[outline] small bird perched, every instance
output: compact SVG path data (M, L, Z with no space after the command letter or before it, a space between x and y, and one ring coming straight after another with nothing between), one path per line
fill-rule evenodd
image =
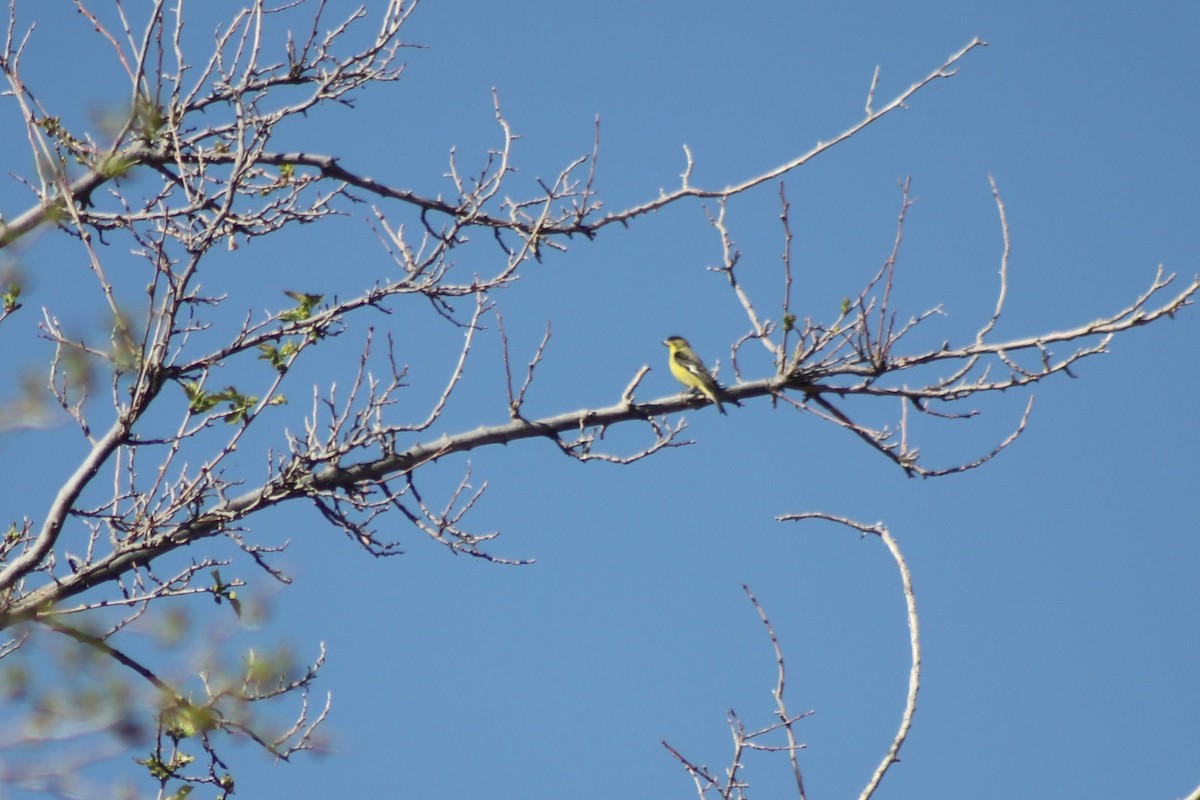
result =
M669 349L668 361L671 373L684 386L698 391L713 402L721 414L726 414L719 397L720 387L686 340L679 336L671 336L662 343Z

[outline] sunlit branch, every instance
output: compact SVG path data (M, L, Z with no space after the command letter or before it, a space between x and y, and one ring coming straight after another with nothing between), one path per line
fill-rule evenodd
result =
M839 516L820 512L781 515L776 519L780 521L798 521L812 519L821 519L849 527L864 535L875 535L884 543L896 564L900 576L906 607L911 655L908 690L899 728L883 758L860 796L860 800L869 800L875 793L891 765L899 761L899 753L911 728L920 687L921 655L920 628L911 574L899 546L886 527L878 523L870 525Z

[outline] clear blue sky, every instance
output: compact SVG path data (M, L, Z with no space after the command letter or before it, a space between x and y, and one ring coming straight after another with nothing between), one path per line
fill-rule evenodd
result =
M694 788L659 740L718 771L729 764L728 708L753 728L771 722L774 655L739 585L750 585L774 622L788 661L790 707L816 713L798 726L810 799L857 796L892 738L903 706L909 655L898 577L881 544L824 524L776 524L775 515L820 510L888 524L910 560L923 622L925 674L914 730L878 797L1182 798L1200 784L1200 530L1196 518L1200 313L1191 306L1173 320L1131 333L1066 377L1040 385L1029 431L1004 455L966 476L914 481L842 430L756 400L722 418L708 408L686 414L693 444L627 467L569 462L544 442L472 452L473 484L489 484L473 519L478 529L504 531L493 552L537 563L514 569L453 557L396 519L386 526L408 554L375 562L300 507L251 521L263 541L292 540L282 563L297 580L282 592L247 564L233 571L273 597L270 623L239 642L288 641L301 658L329 648L320 689L333 692L332 754L276 766L247 747L238 751L238 797L694 797ZM889 254L904 176L915 187L898 280L904 315L941 305L929 336L966 342L993 307L1001 240L987 175L994 175L1007 206L1013 241L1008 308L995 334L1014 337L1072 327L1123 307L1148 286L1159 263L1186 281L1200 269L1200 122L1195 57L1200 8L1193 4L989 3L426 3L412 17L404 78L361 95L356 109L313 115L310 128L290 127L281 145L341 156L346 167L429 194L441 191L450 147L469 165L498 143L489 94L495 86L518 142L516 187L550 176L591 147L594 117L602 119L598 190L613 211L677 185L685 142L697 159L693 182L714 188L761 172L840 132L859 118L873 70L882 67L877 102L889 99L978 35L990 45L967 56L959 75L788 178L801 313L829 320ZM720 260L719 244L697 203L680 205L530 266L517 286L497 296L518 363L530 357L549 319L554 335L528 401L531 415L613 404L641 365L654 367L638 394L646 400L675 392L659 341L678 332L723 366L747 322L721 279L704 268ZM356 208L357 220L249 244L204 282L228 296L231 318L277 305L278 288L344 294L367 285L389 265ZM4 507L37 519L80 438L69 426L1 438ZM31 47L56 108L80 118L125 91L104 65L87 84L49 37L95 47L84 20L68 15L40 29ZM396 415L423 416L457 335L416 302L373 322L395 334L414 389ZM779 301L778 189L767 185L730 206L747 283L768 316ZM982 420L919 427L919 443L935 465L975 456L1009 433L1028 397L1019 391L977 403ZM27 345L41 305L69 309L60 288L83 268L47 237L21 256L32 282L24 322L0 329L4 353ZM500 373L479 359L438 435L506 419ZM789 768L779 755L745 760L751 797L789 797ZM333 347L287 388L297 420L312 393L300 379L334 375L359 347L358 338ZM4 173L28 171L11 101L1 100ZM454 484L468 460L439 464L430 491ZM494 269L494 249L465 250L463 270ZM22 210L21 187L0 183L0 212ZM646 442L633 430L612 432L614 449ZM261 459L244 453L247 479L262 475ZM493 326L480 355L499 351Z

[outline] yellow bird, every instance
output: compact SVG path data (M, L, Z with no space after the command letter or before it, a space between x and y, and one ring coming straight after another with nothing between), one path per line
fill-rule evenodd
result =
M697 390L713 402L721 414L726 414L719 397L720 387L684 337L671 336L662 343L670 350L668 358L670 370L674 377L687 388Z

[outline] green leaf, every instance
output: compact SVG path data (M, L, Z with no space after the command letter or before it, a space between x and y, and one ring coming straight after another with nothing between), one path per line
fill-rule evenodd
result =
M219 400L229 403L229 411L225 419L226 423L231 424L247 421L250 413L259 400L257 396L243 394L234 387L229 385L219 396Z
M221 398L205 391L198 382L181 381L180 384L188 399L190 412L194 414L207 413L215 407Z
M0 303L2 303L3 311L9 314L22 306L17 301L21 293L21 286L16 283L10 283L0 296Z
M298 340L291 339L278 346L268 343L257 345L261 352L259 359L265 360L281 374L286 372L291 360L295 354L299 352L300 346Z
M168 735L177 740L192 737L209 732L216 728L219 722L219 715L210 707L200 707L182 700L162 711L161 724ZM168 766L172 768L172 773L179 768L194 761L195 757L180 753Z
M316 306L320 304L324 298L324 294L315 294L303 293L285 290L284 294L300 305L281 314L281 319L288 321L303 321L311 317Z
M147 759L135 759L135 763L145 766L152 778L163 782L171 777L172 771L165 763L152 754Z
M278 347L268 343L263 343L257 346L261 352L259 359L268 361L277 371L282 372L286 370L286 364Z
M152 141L158 137L167 121L163 107L144 95L139 95L134 104L134 128L146 141Z

